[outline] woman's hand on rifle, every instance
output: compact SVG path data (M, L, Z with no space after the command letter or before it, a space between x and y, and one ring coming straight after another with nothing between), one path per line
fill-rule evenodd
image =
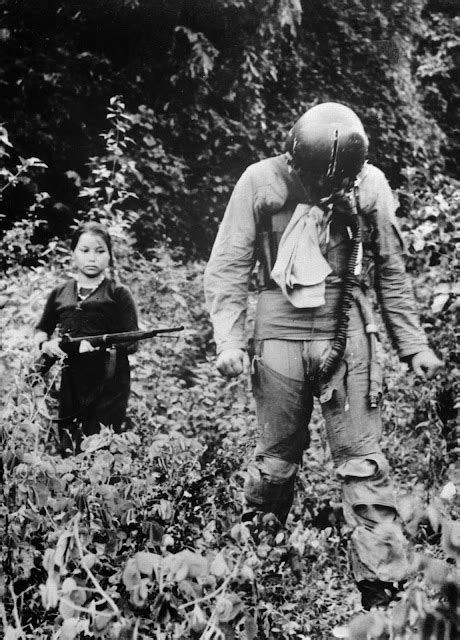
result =
M50 340L46 340L41 343L41 351L49 356L53 357L62 358L66 357L68 355L59 347L60 340L56 338Z
M82 340L79 345L79 353L86 353L99 350L99 347L93 347L90 342L86 340Z

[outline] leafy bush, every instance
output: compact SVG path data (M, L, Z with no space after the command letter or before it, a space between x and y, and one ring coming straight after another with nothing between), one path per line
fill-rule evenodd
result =
M50 227L43 237L66 235L80 206L78 183L91 182L94 165L107 159L106 145L100 136L111 95L125 96L124 117L134 143L125 153L132 168L125 176L130 192L136 193L139 218L135 228L139 248L144 252L157 242L169 242L186 258L206 257L233 184L247 164L282 150L288 128L306 108L322 100L341 100L357 110L371 136L371 159L386 171L394 186L399 186L403 168L414 166L424 171L429 179L444 166L440 150L455 133L455 97L448 94L451 80L455 81L456 30L426 7L426 1L371 4L355 0L342 3L290 0L242 3L238 0L171 4L114 0L98 3L97 8L77 0L66 2L29 4L5 3L1 9L6 27L0 33L3 60L3 117L21 156L38 155L50 168L36 179L35 190L49 192L50 198L40 215ZM1 224L6 230L28 214L20 192L3 204L7 217ZM435 124L438 117L444 132Z
M450 174L454 176L458 173L459 140L458 133L458 124L460 97L460 86L458 73L460 56L460 17L458 13L458 6L452 13L447 5L443 12L440 6L426 13L423 28L423 36L417 52L417 75L422 92L424 108L433 115L446 135L441 150L446 162L446 166Z
M414 283L417 296L423 304L421 311L422 323L432 345L445 363L445 368L434 383L435 395L430 398L419 398L414 405L421 408L420 415L439 416L441 433L447 444L448 451L445 460L438 460L438 467L434 466L434 471L437 475L450 462L452 473L456 467L460 450L460 434L458 430L458 414L460 394L459 377L460 355L458 345L459 304L460 286L458 281L459 263L458 243L460 236L460 217L458 203L460 194L457 185L448 180L441 180L437 190L428 189L425 182L416 172L412 176L410 193L413 203L413 211L410 217L402 217L402 225L406 235L409 251L408 267L415 277Z
M38 217L40 211L49 194L36 192L31 194L26 217L13 223L12 227L5 232L0 241L0 267L5 270L21 265L33 264L44 248L36 243L36 231L43 222ZM25 187L31 184L34 170L47 167L40 159L33 157L25 159L19 156L16 160L16 164L12 163L11 153L13 146L8 137L8 132L5 127L0 125L0 159L4 164L0 168L0 205L5 197L9 195L9 191L19 187ZM0 213L0 221L6 216Z

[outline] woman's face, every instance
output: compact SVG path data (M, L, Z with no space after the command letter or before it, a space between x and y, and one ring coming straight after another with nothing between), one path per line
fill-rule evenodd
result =
M110 254L107 245L101 236L88 232L86 232L81 235L73 252L74 261L78 270L88 278L96 278L100 276L109 265L110 261Z

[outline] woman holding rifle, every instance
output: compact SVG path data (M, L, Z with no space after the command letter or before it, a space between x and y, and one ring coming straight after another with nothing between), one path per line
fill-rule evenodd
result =
M138 347L134 342L116 346L108 350L95 348L85 339L66 354L58 344L64 334L72 338L109 333L136 331L138 327L136 307L131 293L127 287L116 282L105 274L113 262L111 238L106 228L99 223L91 222L79 227L72 237L71 249L76 270L76 276L57 286L50 293L42 315L36 327L35 341L42 353L52 357L65 358L60 385L58 422L61 451L65 455L79 452L82 438L99 432L101 425L111 426L115 431L120 431L124 422L130 390L130 368L128 357Z

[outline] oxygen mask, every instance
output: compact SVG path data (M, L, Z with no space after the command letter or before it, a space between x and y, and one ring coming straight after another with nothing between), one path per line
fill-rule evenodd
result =
M347 184L343 185L341 188L334 191L328 196L321 199L318 205L322 208L330 208L334 214L342 216L349 216L357 214L358 210L357 191L357 180L353 180L347 179Z

